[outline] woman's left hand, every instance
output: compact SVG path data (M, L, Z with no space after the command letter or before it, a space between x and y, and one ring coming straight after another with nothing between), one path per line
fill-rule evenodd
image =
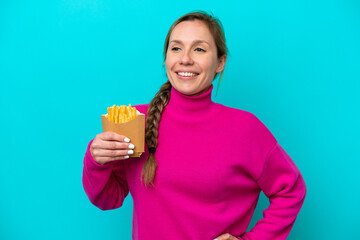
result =
M240 240L234 236L230 235L232 234L226 233L224 234L223 234L214 239L215 240Z

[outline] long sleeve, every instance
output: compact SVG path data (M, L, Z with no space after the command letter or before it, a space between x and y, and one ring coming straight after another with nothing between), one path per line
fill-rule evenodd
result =
M160 237L173 240L196 239L213 239L225 233L248 240L286 239L303 202L306 190L300 173L290 158L278 144L276 139L261 121L254 115L246 111L228 107L212 102L211 97L212 86L207 92L194 96L185 95L172 88L169 101L162 113L158 128L158 143L155 154L157 166L154 182L155 187L149 188L145 187L141 180L141 173L148 154L147 148L140 158L117 161L112 164L99 165L92 158L88 148L84 161L84 188L91 202L102 209L110 209L120 206L130 189L133 205L133 240L154 240ZM269 198L271 203L264 213L264 218L257 223L255 227L248 232L246 230L253 215L261 188ZM147 113L149 105L135 105L141 113Z
M269 198L270 204L268 208L263 211L263 219L259 220L255 226L252 229L241 236L245 240L252 240L259 239L263 240L270 239L286 239L294 223L302 205L306 194L306 187L304 181L300 172L290 157L278 143L276 143L275 147L270 151L265 161L262 172L257 182L259 186L267 197Z
M97 163L92 157L90 150L90 146L92 142L91 140L86 151L84 159L83 175L82 180L84 189L88 197L92 204L103 210L108 210L117 208L121 207L125 198L129 194L129 189L127 184L124 166L123 162L116 163L116 175L112 172L115 166L114 162L107 163L103 165Z

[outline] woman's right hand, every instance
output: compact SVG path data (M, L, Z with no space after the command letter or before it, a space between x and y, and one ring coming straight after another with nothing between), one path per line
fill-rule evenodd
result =
M113 132L104 132L97 135L91 144L90 149L91 154L94 160L98 163L102 165L108 162L125 159L129 158L129 154L133 154L134 145L130 143L130 139L126 138L126 137Z

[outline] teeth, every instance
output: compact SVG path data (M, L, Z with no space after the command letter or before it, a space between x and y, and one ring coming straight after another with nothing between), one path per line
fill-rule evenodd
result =
M178 75L183 76L187 76L185 77L191 76L192 77L197 75L198 74L187 72L178 72Z

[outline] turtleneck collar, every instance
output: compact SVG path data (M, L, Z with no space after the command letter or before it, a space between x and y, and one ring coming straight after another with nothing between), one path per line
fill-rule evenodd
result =
M191 116L195 114L197 115L201 114L206 115L212 113L212 107L216 104L211 100L211 95L213 88L212 84L209 89L205 92L199 95L194 96L190 96L183 94L178 91L172 86L170 99L168 104L165 109L167 111L173 113L177 115L187 115Z

